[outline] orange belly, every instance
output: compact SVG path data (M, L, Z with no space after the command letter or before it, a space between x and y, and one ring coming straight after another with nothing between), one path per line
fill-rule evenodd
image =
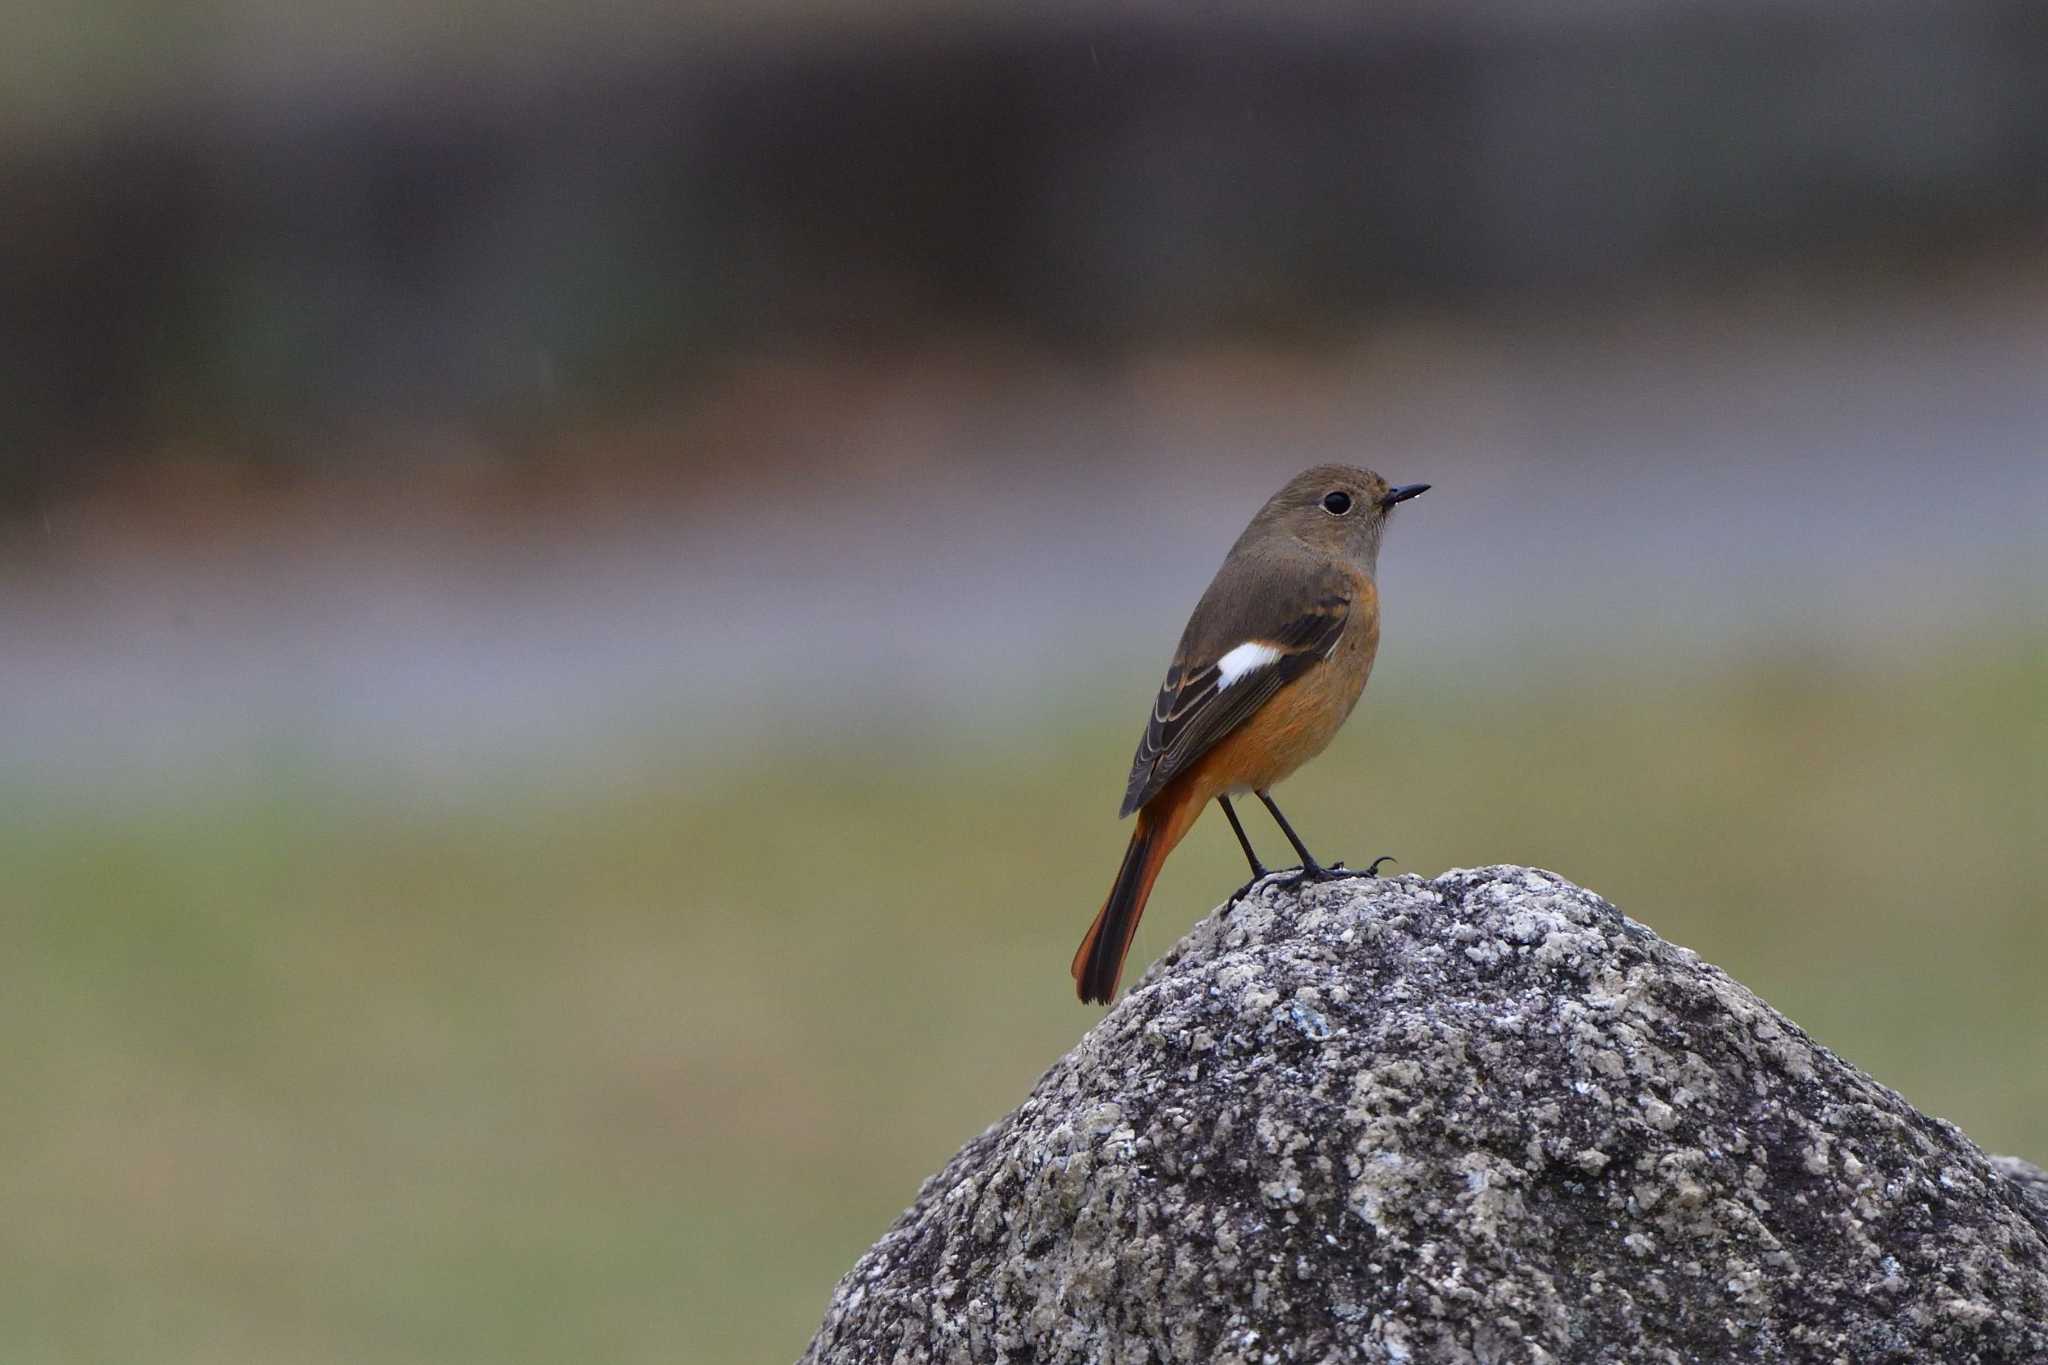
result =
M1191 785L1203 789L1202 804L1219 794L1265 790L1276 785L1326 748L1354 709L1370 675L1378 640L1377 603L1367 602L1365 612L1354 611L1354 621L1333 655L1275 693L1261 708L1191 765Z

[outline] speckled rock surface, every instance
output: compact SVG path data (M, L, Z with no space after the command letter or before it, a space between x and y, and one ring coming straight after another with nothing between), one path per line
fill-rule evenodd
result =
M962 1149L839 1285L805 1361L845 1363L1434 1362L2048 1362L2048 1176L2023 1162L1987 1157L1951 1124L1928 1117L1823 1047L1719 970L1550 873L1499 867L1284 891L1270 885L1194 930L1002 1120Z

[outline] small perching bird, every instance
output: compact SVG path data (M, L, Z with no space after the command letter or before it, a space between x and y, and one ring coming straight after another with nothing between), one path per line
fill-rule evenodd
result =
M1274 803L1269 790L1323 750L1347 719L1366 685L1379 641L1379 605L1375 574L1382 537L1393 507L1429 489L1427 483L1392 487L1376 472L1327 464L1300 473L1266 503L1233 546L1187 624L1136 752L1120 816L1137 812L1137 823L1112 890L1073 959L1071 970L1082 1001L1107 1004L1113 998L1134 932L1163 863L1212 798L1219 802L1250 863L1253 885L1267 875L1228 798L1249 791L1261 798L1301 860L1293 880L1375 875L1378 864L1353 871L1317 862Z

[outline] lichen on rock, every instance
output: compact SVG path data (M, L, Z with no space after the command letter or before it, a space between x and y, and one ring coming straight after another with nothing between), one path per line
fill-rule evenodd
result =
M959 1152L837 1287L806 1362L925 1362L1390 1362L1982 1362L2048 1362L2048 1174L2012 1158L1989 1158L1952 1125L1927 1116L1823 1047L1724 973L1563 879L1531 868L1496 867L1285 889L1270 882L1192 931L1005 1117Z

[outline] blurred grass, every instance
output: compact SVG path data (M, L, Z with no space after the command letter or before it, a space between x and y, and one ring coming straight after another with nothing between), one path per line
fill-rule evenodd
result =
M5 865L0 1134L0 1309L11 1361L763 1361L796 1354L838 1276L960 1142L1002 1113L1097 1015L1072 1003L1064 965L1112 872L1127 829L1111 819L1145 682L1093 697L1045 720L1032 744L948 736L905 754L832 725L829 757L780 757L631 790L590 790L539 773L501 797L443 806L371 800L303 772L264 789L195 792L179 806L94 814L14 792L0 838ZM2038 986L2048 935L2048 644L2035 641L1951 651L1938 666L1828 656L1759 658L1701 676L1584 662L1528 690L1387 669L1337 749L1286 788L1286 807L1325 857L1399 853L1404 871L1515 860L1558 869L1727 968L1832 1046L1993 1149L2048 1157L2048 999ZM1207 819L1168 868L1133 957L1148 962L1242 876L1227 828ZM1260 818L1253 831L1276 861L1284 846Z

